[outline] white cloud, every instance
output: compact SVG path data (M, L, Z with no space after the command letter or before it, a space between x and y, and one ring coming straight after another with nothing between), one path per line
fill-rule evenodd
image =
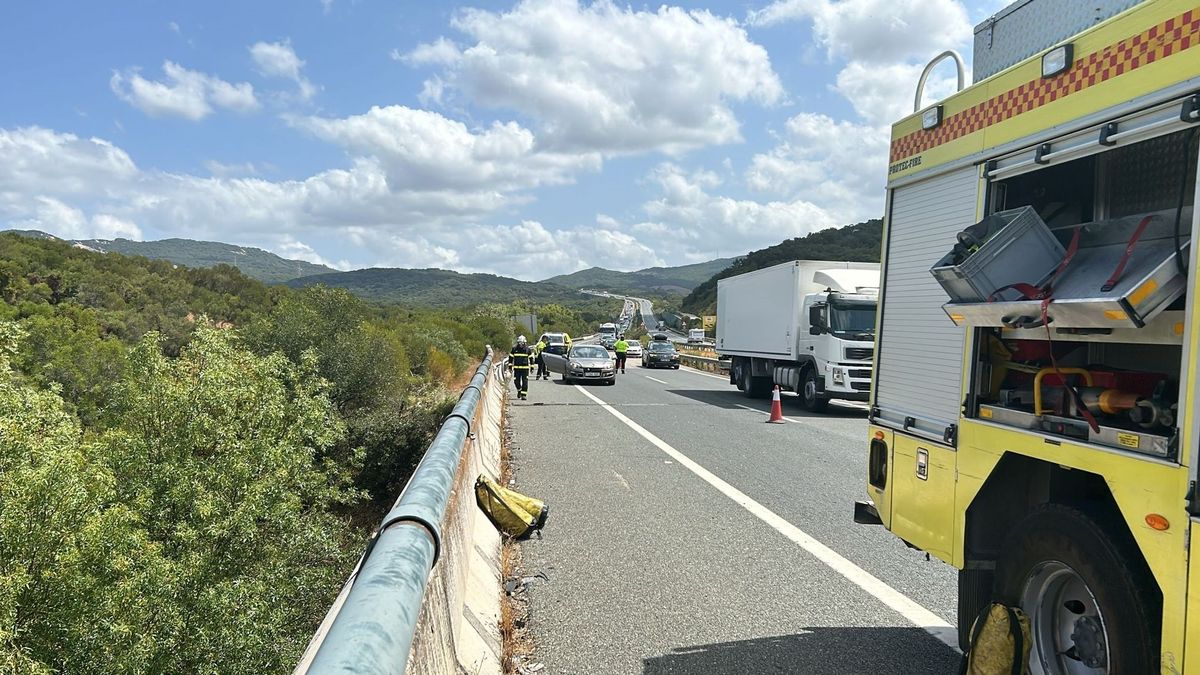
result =
M351 265L345 260L334 262L323 257L311 246L288 235L283 235L278 243L272 247L275 253L285 258L309 262L345 271L351 269Z
M320 0L320 4L322 5L322 10L324 14L328 14L332 11L334 0Z
M648 217L646 221L625 225L622 229L642 242L649 242L660 259L696 261L736 254L778 243L782 240L803 235L843 223L835 214L803 198L780 199L762 202L712 194L711 189L716 186L713 175L703 171L690 173L675 164L663 163L651 173L650 180L660 188L661 196L644 204L643 209Z
M748 21L751 25L763 26L798 20L811 20L816 38L826 49L830 56L874 63L887 63L914 58L927 60L944 49L958 46L973 33L965 8L959 0L779 0L762 9L749 14Z
M204 73L189 70L171 61L165 61L162 67L167 81L146 80L136 69L122 72L115 72L110 80L110 87L117 96L151 116L158 117L174 116L192 120L199 120L211 114L216 107L242 112L257 110L260 105L250 84L245 82L234 84Z
M317 91L317 87L310 82L302 73L305 62L298 57L288 39L280 42L258 42L248 48L259 72L265 76L283 78L293 81L297 85L299 97L305 101L311 100Z
M337 119L312 117L295 119L293 123L319 137L336 143L355 153L376 157L386 169L389 182L395 190L427 191L438 190L474 190L506 192L543 185L569 182L574 172L599 168L600 156L593 154L562 154L539 150L532 132L513 122L496 122L484 129L470 130L465 125L434 112L398 106L372 107L366 114Z
M84 139L71 134L63 134L39 127L28 127L15 129L0 129L0 157L6 158L0 164L0 194L33 194L50 189L62 196L85 195L112 183L123 183L135 178L139 172L129 155L107 141L95 138Z
M540 139L561 150L614 152L674 151L740 140L739 123L729 105L738 100L770 105L783 99L783 89L765 49L751 41L737 22L708 13L664 6L653 12L635 10L602 0L583 6L576 0L524 0L509 11L501 13L470 9L458 13L452 24L474 43L461 48L445 38L419 46L404 57L410 64L441 66L441 84L425 86L427 100L440 100L442 91L453 88L480 106L518 111L536 120Z
M788 120L786 132L779 145L767 152L755 155L745 174L746 183L752 189L772 196L791 200L802 199L821 208L832 222L844 224L880 217L883 211L883 188L889 143L889 129L883 125L864 125L812 113L801 113Z
M136 224L106 213L97 213L88 218L82 210L52 197L39 196L32 199L24 213L19 213L11 222L16 229L31 229L43 231L65 239L108 239L122 237L137 240L142 240L142 231ZM3 213L4 201L0 198L0 213Z

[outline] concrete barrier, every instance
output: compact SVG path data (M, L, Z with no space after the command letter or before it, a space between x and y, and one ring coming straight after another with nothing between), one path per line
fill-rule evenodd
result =
M680 359L683 364L696 369L717 373L727 373L729 369L729 361L711 357L701 356L680 352Z

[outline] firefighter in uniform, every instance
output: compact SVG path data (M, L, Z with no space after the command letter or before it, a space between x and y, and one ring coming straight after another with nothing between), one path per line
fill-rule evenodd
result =
M528 377L533 359L533 351L527 344L525 336L521 334L510 352L510 367L513 373L518 399L527 399Z

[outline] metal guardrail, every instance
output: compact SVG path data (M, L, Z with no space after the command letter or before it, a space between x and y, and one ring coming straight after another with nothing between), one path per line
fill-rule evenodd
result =
M334 616L325 635L314 639L316 651L310 663L302 662L295 672L324 675L334 673L401 673L405 671L426 588L442 542L441 528L464 447L493 359L492 347L440 429L397 501L379 526L355 572L329 613Z

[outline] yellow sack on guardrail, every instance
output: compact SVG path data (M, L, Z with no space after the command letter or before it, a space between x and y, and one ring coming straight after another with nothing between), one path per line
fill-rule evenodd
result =
M481 473L475 484L475 493L479 507L496 527L502 532L516 538L524 538L543 528L548 515L548 506L542 501L505 488Z

